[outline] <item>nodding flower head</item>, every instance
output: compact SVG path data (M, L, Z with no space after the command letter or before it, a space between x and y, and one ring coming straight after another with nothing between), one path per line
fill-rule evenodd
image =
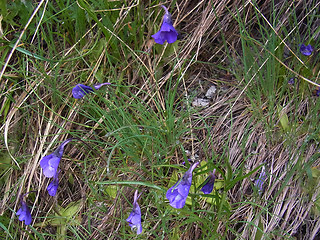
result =
M139 198L138 194L138 190L136 190L134 196L133 208L129 216L126 220L131 228L132 229L136 229L136 233L139 234L143 233L142 232L141 217L141 210L137 202L138 198Z
M313 50L313 48L310 44L306 46L307 45L301 44L300 47L300 51L303 55L308 56L310 56L312 54Z
M262 166L261 171L259 177L255 182L255 186L257 187L260 194L262 193L263 189L263 184L267 178L266 171L265 173L265 168L266 167Z
M30 225L32 221L32 217L29 209L26 203L23 199L23 195L21 198L20 196L21 208L17 211L16 215L19 216L19 220L21 221L25 221L26 226L27 225ZM25 195L28 194L27 192Z
M89 86L87 86L83 84L78 84L72 89L72 93L74 98L77 99L83 98L86 94L93 92L94 92L94 89L98 90L100 88L105 85L109 85L111 83L100 83L102 84L97 84L93 85L93 88Z
M58 166L63 154L65 145L74 139L72 138L65 140L54 152L48 155L43 157L40 162L40 165L43 170L44 175L49 178L54 177L57 172Z
M183 176L180 180L169 189L168 190L166 194L166 198L168 199L171 206L178 209L183 208L186 202L192 182L192 173L199 163L200 162L195 162Z
M152 35L156 43L161 44L162 44L166 41L169 43L173 43L177 40L178 34L178 33L173 26L172 23L171 15L166 7L162 5L163 9L165 10L165 14L163 17L163 22L160 29L156 34Z
M295 82L295 78L293 77L288 80L288 84L293 85Z
M47 190L50 196L54 196L56 195L59 183L58 174L59 176L59 171L56 171L56 173L53 178L52 182L48 185Z
M215 174L216 170L215 168L211 174L210 172L210 174L205 181L206 182L204 186L202 187L201 191L205 194L210 194L213 190L215 179Z

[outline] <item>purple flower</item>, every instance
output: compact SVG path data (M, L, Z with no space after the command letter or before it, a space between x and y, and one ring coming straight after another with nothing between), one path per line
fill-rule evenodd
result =
M300 51L303 55L308 56L310 56L312 54L313 48L310 44L306 46L307 45L301 44L300 47Z
M26 226L27 225L31 224L32 220L31 214L29 209L25 201L21 198L21 208L17 211L16 215L19 216L19 220L21 221L25 221Z
M210 174L205 181L207 183L202 187L201 191L205 194L210 194L213 190L215 179L215 174L216 170L215 168L211 174L210 172Z
M52 182L48 185L47 190L50 196L54 196L56 195L59 183L59 181L58 177L59 171L56 171L56 173L53 178Z
M109 85L111 83L100 83L102 84L97 84L93 85L93 88L89 86L87 86L83 84L77 84L72 90L73 97L76 99L79 99L83 97L87 94L91 92L94 92L94 89L98 90L100 88L105 85Z
M166 198L168 199L171 206L175 208L183 208L186 202L186 200L188 196L192 181L192 172L196 167L199 163L200 162L195 162L189 169L180 180L168 190L166 194Z
M134 196L133 208L132 211L129 216L126 220L131 228L132 229L136 228L137 234L141 234L142 230L141 219L141 210L137 202L138 198L138 190L136 190Z
M318 87L318 89L316 91L316 96L318 96L319 98L320 94L320 87Z
M182 165L185 165L186 164L184 160L182 163ZM188 161L190 164L191 159L189 157Z
M161 5L165 11L166 12L163 18L163 22L160 29L156 34L152 35L156 43L161 44L162 44L166 41L169 43L173 43L177 40L178 34L178 33L175 29L172 24L171 14L169 13L167 8L165 6Z
M268 178L267 177L265 170L265 168L263 165L262 168L260 169L262 169L258 179L255 181L255 185L258 189L260 194L263 190L263 185L264 181Z
M64 148L66 144L73 140L73 138L72 138L65 140L54 152L48 155L43 157L40 162L40 165L43 170L44 175L49 178L54 177L57 172L58 166L63 154Z
M288 80L288 84L293 85L295 82L295 78L293 77Z

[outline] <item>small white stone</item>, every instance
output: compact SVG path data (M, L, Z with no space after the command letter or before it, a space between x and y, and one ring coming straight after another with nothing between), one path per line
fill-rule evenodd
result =
M194 162L195 161L199 159L199 155L198 154L194 154L196 155L190 157L190 160Z
M216 88L213 84L207 91L205 95L206 97L210 99L213 98L213 97L216 92Z
M193 102L192 101L192 106L195 107L205 107L209 106L210 102L210 100L208 99L199 98L195 98Z

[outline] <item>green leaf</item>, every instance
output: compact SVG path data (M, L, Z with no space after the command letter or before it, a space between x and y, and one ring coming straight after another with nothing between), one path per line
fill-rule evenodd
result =
M110 185L106 187L106 191L108 195L112 198L116 198L118 190L118 187L115 185Z
M175 227L170 231L172 232L170 238L170 239L175 240L179 240L181 235L183 234L180 232L178 225L177 227Z
M61 211L61 216L62 216L68 219L68 220L72 218L80 211L82 207L82 203L80 199L79 201L75 202L71 202L65 209Z
M82 208L82 201L80 200L76 202L72 202L65 208L60 207L62 206L58 206L57 212L53 218L49 220L48 220L46 224L43 223L35 224L35 226L43 226L48 224L49 225L58 227L65 226L68 224L71 225L79 225L81 221L80 222L80 218L78 215L79 212ZM65 229L60 229L59 232L64 232Z
M0 0L0 14L4 16L8 15L7 14L7 1L5 0ZM0 16L1 20L2 18L2 16ZM0 23L1 25L1 21L0 19Z
M7 234L8 237L9 235L11 239L14 239L10 233L6 226L5 227L1 221L0 223L0 228L2 228Z
M112 185L121 184L126 185L124 184L131 185L138 185L145 186L159 190L164 191L165 191L164 189L159 186L156 185L151 183L145 182L126 181L105 181L101 182L95 182L95 184L108 185Z
M280 110L279 111L279 106L278 108L279 116L279 120L282 127L284 131L288 132L290 129L288 116L285 112L284 109Z
M320 170L318 168L314 167L311 168L312 177L315 178L319 178L320 176Z
M7 170L13 165L11 165L12 161L12 159L8 153L6 152L0 152L0 182L0 186L5 183L11 172Z
M255 236L255 240L259 240L263 239L264 227L262 222L263 220L261 216L260 218L260 222L259 220L257 231Z
M319 195L317 199L314 203L314 204L311 209L311 214L315 216L315 217L319 217L320 215L320 200Z
M52 60L41 56L35 53L33 53L21 47L17 47L16 50L28 56L33 57L36 59L43 61L45 61L55 63L59 61L55 60ZM9 45L12 49L14 45L15 44L10 43L9 42Z

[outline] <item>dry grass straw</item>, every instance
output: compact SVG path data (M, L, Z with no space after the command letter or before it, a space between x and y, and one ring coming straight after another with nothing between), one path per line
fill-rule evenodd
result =
M249 203L251 199L246 197L250 195L253 182L249 179L242 181L240 186L238 185L229 192L229 198L234 203L248 201L248 203L236 209L229 220L238 222L240 220L249 222L238 229L244 239L251 239L255 236L256 228L250 223L254 220L255 226L258 226L259 221L262 221L265 232L272 232L276 230L282 229L291 236L297 232L302 224L307 224L310 230L305 236L305 239L314 239L319 229L319 220L310 220L310 209L313 205L315 200L319 195L319 190L312 194L311 200L301 188L301 182L297 180L294 176L287 182L287 186L282 190L279 196L274 199L275 195L282 186L291 166L293 166L298 161L298 157L292 158L291 151L286 142L278 142L274 145L268 142L266 133L261 123L250 122L252 116L243 102L238 102L232 109L232 124L229 118L223 118L229 111L230 103L240 91L233 90L228 99L224 96L222 101L218 101L215 106L203 111L203 115L220 116L215 127L209 132L207 137L212 144L211 147L218 153L222 151L226 140L231 132L229 146L229 161L232 165L233 169L237 169L244 161L243 149L239 146L243 143L246 129L251 130L245 145L245 152L253 154L246 161L245 167L248 171L257 167L262 164L267 164L270 176L269 185L266 187L267 191L261 196L262 200L258 204L263 208L270 204L271 200L275 203L268 215L263 215L264 217L260 220L256 218L257 213L256 206ZM313 155L317 152L317 144L311 144L306 149L304 153L303 164ZM305 136L301 136L295 148L300 149L305 140ZM318 159L314 165L318 165L320 162ZM275 239L282 239L282 237L275 237ZM225 120L219 123L219 119ZM301 106L305 106L305 101ZM275 114L274 118L278 118ZM318 185L315 189L319 189Z
M310 210L313 205L315 200L319 195L319 191L315 192L309 200L301 188L301 184L293 177L288 181L287 185L276 199L273 198L277 191L282 187L285 177L288 172L288 166L293 165L299 160L296 158L291 159L291 154L285 142L277 142L276 146L270 143L262 124L252 120L251 109L248 107L245 96L243 96L244 91L230 87L225 94L214 99L213 105L194 116L193 126L196 128L202 127L203 119L209 119L206 123L210 126L214 126L212 130L203 136L203 130L197 134L199 140L196 149L201 152L200 141L207 141L211 143L211 149L214 149L216 153L222 152L231 131L229 146L229 160L235 170L244 162L243 151L240 146L247 128L251 130L245 146L245 151L254 154L246 160L246 167L248 171L257 167L262 164L267 164L270 169L270 179L268 189L263 195L262 208L269 204L270 200L278 204L271 208L270 216L266 215L261 219L257 218L254 220L257 213L254 209L254 205L248 203L238 209L236 209L230 220L243 221L249 222L238 228L243 239L253 239L256 233L257 228L252 226L252 220L257 227L260 220L264 226L264 231L268 233L281 230L291 236L299 232L302 225L307 224L308 230L303 237L305 239L314 239L319 231L319 224L320 220L313 220L310 217ZM212 40L221 33L218 26L224 26L223 30L238 29L230 15L223 18L223 23L217 22L214 23L215 18L214 14L206 15L207 11L203 11L203 16L208 16L201 21L201 26L211 25L207 28L211 35L204 34L208 40L208 36L214 36ZM230 191L229 197L232 202L237 203L243 201L244 196L251 191L252 183L249 179L242 181L240 188L237 186ZM316 144L310 144L305 151L303 159L303 164L313 155L318 152ZM227 41L231 46L237 46L237 41L236 36L237 30L233 30ZM194 32L193 37L199 45L203 37L200 26ZM219 8L218 0L211 3L216 6L216 16L223 16L226 14L225 9ZM237 7L231 11L236 9L250 12L250 7L245 7L252 2L248 1L243 8L235 3ZM301 136L295 147L299 149L306 139L306 136ZM294 108L288 102L284 107L287 112L293 112ZM270 8L270 5L265 1L261 8L261 12ZM299 109L307 107L308 102L301 102ZM307 8L301 0L295 6ZM201 48L195 44L196 52L199 53ZM309 1L311 11L319 4L311 5ZM219 45L216 45L217 52L221 54ZM303 16L299 19L301 23L306 16ZM208 42L204 42L203 48L207 47ZM272 119L278 119L277 112ZM275 235L274 239L281 239L283 238ZM218 79L218 82L225 82L224 79ZM313 164L318 165L320 162L319 160ZM223 223L219 229L223 231ZM282 23L286 22L285 16ZM227 3L223 1L223 7ZM211 82L217 82L214 78ZM201 121L196 121L198 120L200 115Z

